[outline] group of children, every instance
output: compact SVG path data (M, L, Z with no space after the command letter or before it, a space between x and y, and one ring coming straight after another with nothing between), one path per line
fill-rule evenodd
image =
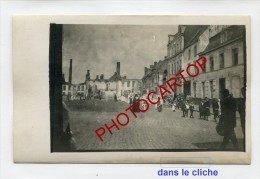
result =
M181 117L185 117L188 116L188 112L190 109L190 118L194 118L193 114L194 110L194 103L192 101L186 100L180 100L179 104L180 103L178 106L180 106L180 107L183 112L183 116ZM172 109L174 112L177 104L175 103L174 103L173 102Z

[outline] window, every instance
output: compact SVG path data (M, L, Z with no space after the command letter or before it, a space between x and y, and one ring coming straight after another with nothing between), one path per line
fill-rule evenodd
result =
M71 90L71 86L69 86L69 90Z
M220 69L224 68L224 53L221 53L220 56Z
M176 73L176 63L174 63L174 73Z
M214 58L212 57L210 57L210 71L214 71Z
M79 91L80 90L80 86L78 86L77 90Z
M192 73L190 69L189 67L189 73ZM189 62L187 66L191 65L190 64Z
M136 86L135 85L135 81L132 81L132 87Z
M220 42L223 43L226 41L227 41L228 37L227 31L225 31L221 33Z
M202 98L205 98L205 82L202 82Z
M81 86L81 91L84 91L84 86Z
M172 66L172 74L174 74L173 69L173 63Z
M233 65L238 65L238 49L236 48L234 49L232 49L232 59Z
M195 44L194 49L194 58L197 54L197 46Z
M212 99L213 97L213 90L214 92L213 87L213 81L210 81L210 94Z
M127 81L127 87L130 87L130 81Z
M196 82L194 82L193 85L194 94L194 98L196 98Z
M204 69L203 73L205 73L207 70L206 64L205 63L203 67Z
M66 86L64 84L63 86L63 90L66 90Z
M188 58L190 61L191 57L191 50L189 48L188 54Z

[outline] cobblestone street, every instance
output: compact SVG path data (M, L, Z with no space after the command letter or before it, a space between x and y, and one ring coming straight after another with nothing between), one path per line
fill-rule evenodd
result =
M216 125L211 115L208 122L199 118L199 113L194 111L194 118L182 117L182 111L177 109L176 112L172 112L170 108L165 105L162 112L157 112L154 106L150 106L149 110L144 113L138 113L138 117L136 118L129 114L130 122L126 127L119 126L120 130L118 130L114 127L112 128L113 134L112 136L107 130L103 137L104 141L102 143L95 134L95 130L104 126L104 124L112 125L111 119L115 119L118 113L124 111L128 106L128 104L121 102L107 101L103 100L101 101L95 100L94 102L97 106L107 102L111 106L115 105L117 107L113 112L109 111L105 112L98 112L82 110L71 110L70 114L71 128L74 134L74 137L77 142L77 150L125 150L138 149L142 150L147 149L206 149L217 150L223 138L217 134L215 129ZM240 150L243 150L243 136L240 124L239 114L237 117L237 126L235 130L240 146ZM232 143L230 142L227 149L232 149ZM95 101L101 103L97 105Z

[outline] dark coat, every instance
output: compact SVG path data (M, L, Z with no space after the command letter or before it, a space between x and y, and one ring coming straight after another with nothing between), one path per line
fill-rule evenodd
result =
M225 128L235 128L236 126L236 103L235 99L231 96L229 95L221 101L221 115L220 122L222 122Z
M212 101L212 106L213 110L219 110L219 106L218 102L214 101L213 103Z
M208 101L206 101L203 106L205 111L205 115L209 116L210 114L210 102Z
M202 102L200 102L199 107L199 112L204 115L204 103Z
M139 111L138 107L139 107L140 109L140 103L138 103L136 102L140 99L138 97L134 97L133 102L134 106L133 104L133 111L135 112L139 112ZM138 106L137 108L137 104Z

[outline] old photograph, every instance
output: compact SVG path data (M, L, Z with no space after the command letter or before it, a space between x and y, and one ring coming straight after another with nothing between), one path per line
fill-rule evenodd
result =
M246 25L149 25L77 24L50 24L50 52L49 57L51 141L51 152L66 152L135 151L174 152L203 151L232 151L245 152L246 93L247 87L246 68L247 60Z

